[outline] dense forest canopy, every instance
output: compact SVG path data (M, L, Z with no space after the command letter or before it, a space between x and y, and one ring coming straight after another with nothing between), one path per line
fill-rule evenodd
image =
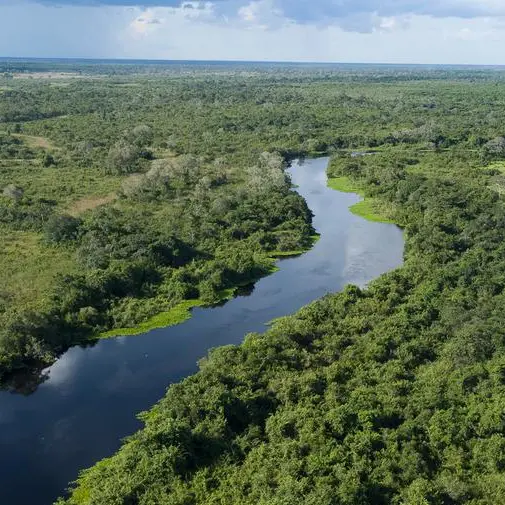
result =
M49 362L67 346L108 328L133 325L186 299L216 301L225 290L269 272L276 252L307 249L312 241L311 214L286 177L285 163L297 156L331 153L330 176L365 193L376 209L406 229L405 266L374 281L366 290L351 286L277 322L265 335L249 335L242 346L216 349L200 363L200 372L169 389L165 398L142 418L146 427L126 441L120 452L83 473L66 504L306 504L498 505L505 495L505 228L505 73L497 69L277 67L210 68L153 66L154 71L118 70L114 75L105 67L82 68L79 77L27 78L30 72L49 72L48 63L0 63L0 171L2 190L0 213L3 241L2 267L0 365L6 371L38 360ZM75 73L79 68L62 64L52 71Z

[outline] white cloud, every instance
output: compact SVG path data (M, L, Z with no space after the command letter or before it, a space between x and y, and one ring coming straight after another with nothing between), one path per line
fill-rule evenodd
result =
M44 385L44 387L60 387L71 380L75 376L78 369L78 365L82 356L82 349L78 348L73 348L68 351L49 368L49 380Z
M277 28L288 23L288 21L284 18L282 10L278 9L275 5L274 0L255 0L244 6L238 8L238 18L246 23L250 25L255 25L264 29L270 28L272 29Z

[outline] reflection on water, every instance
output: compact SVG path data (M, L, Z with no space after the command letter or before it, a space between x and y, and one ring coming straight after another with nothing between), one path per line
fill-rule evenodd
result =
M252 295L254 291L255 287L254 283L239 287L236 291L236 296L239 297L248 297Z
M340 290L349 282L363 286L372 279L402 263L403 241L401 230L392 225L368 222L350 213L348 207L360 200L356 195L335 192L326 187L326 158L293 165L291 170L292 180L314 213L314 226L322 236L312 250L300 257L282 260L278 272L241 291L240 296L219 307L194 309L192 320L175 327L155 330L141 336L104 340L91 347L73 347L45 373L48 379L30 397L0 392L0 505L50 504L77 475L78 471L113 453L120 446L120 440L141 426L135 415L151 406L163 395L168 385L196 371L196 363L211 347L240 343L247 332L264 332L269 321L294 312L308 303L328 293ZM28 380L26 391L34 391Z

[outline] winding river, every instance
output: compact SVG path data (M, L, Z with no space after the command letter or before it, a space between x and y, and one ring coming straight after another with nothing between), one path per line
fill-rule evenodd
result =
M257 282L254 289L217 308L196 308L192 319L178 326L153 331L141 336L105 340L90 348L73 347L47 371L48 378L29 396L5 392L0 392L0 505L48 505L64 492L68 482L76 478L80 469L90 466L118 449L121 439L142 426L135 415L153 405L164 393L168 385L195 372L197 360L205 355L210 348L227 344L239 344L247 332L263 332L272 319L295 312L303 306L329 292L339 291L348 283L361 285L402 264L403 238L401 230L393 225L369 222L352 214L348 207L359 201L358 195L336 192L326 187L327 157L294 163L290 170L293 182L314 213L314 226L322 237L312 250L299 257L282 260L278 272Z

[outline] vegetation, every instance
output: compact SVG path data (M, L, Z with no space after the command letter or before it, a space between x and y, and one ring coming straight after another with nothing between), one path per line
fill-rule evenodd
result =
M141 415L146 427L128 440L119 452L82 474L68 504L163 503L273 503L500 504L505 482L503 401L505 397L503 311L505 279L503 259L505 210L497 194L486 188L489 177L466 154L452 152L421 156L414 172L394 152L366 162L364 173L356 179L372 196L394 206L396 219L407 229L407 259L404 267L375 281L366 292L350 285L343 293L328 296L292 316L278 320L266 335L249 335L242 346L216 349L200 363L201 372L170 388L165 398L149 412ZM340 160L336 160L330 170L341 170Z
M154 316L148 320L132 328L120 328L101 333L100 338L110 338L120 336L128 336L139 335L153 329L168 327L182 323L191 318L191 309L195 307L204 305L204 301L197 299L193 300L186 300L178 304L166 312L163 312ZM233 290L229 290L229 296L233 296Z
M257 149L246 156L213 156L214 141L207 142L207 149L178 149L171 131L188 114L186 93L193 87L192 81L177 82L155 81L156 97L147 82L144 98L131 109L123 89L108 79L57 86L42 81L16 81L0 95L0 169L0 225L4 242L0 261L5 266L0 301L0 380L21 368L47 365L69 346L106 336L132 334L185 320L190 306L215 303L228 296L234 287L245 284L273 271L272 257L303 251L312 244L314 231L311 225L311 214L302 198L292 191L284 157L275 148ZM166 112L159 107L159 92L170 95L179 109L171 121L165 120ZM48 258L39 264L33 262L40 257ZM100 113L88 111L99 106Z
M1 171L5 183L24 189L21 197L4 196L2 225L18 244L30 236L35 249L52 251L69 261L67 277L52 286L51 302L67 326L87 328L143 321L164 307L163 300L213 299L220 288L231 287L268 269L268 251L296 250L311 243L310 213L286 181L281 161L300 154L333 153L328 175L346 188L359 188L380 215L394 220L406 230L405 266L374 281L365 291L351 285L341 293L327 296L291 316L277 320L265 335L248 335L243 345L215 349L200 364L200 372L171 387L157 406L140 416L146 427L125 441L119 452L82 473L70 496L60 504L279 504L497 505L505 495L505 312L505 219L502 139L505 120L503 72L477 70L347 69L287 67L272 73L270 67L249 69L247 74L222 75L222 68L195 69L188 80L182 67L172 73L158 66L132 78L121 66L114 77L76 80L63 88L14 78L0 97L0 112L8 129L23 120L23 134L51 139L55 164L44 169L35 147ZM43 340L32 328L41 328L41 313L15 325L17 342L30 330L25 349ZM112 195L113 201L79 215L69 211L78 199ZM136 144L129 132L141 124L152 129L152 138ZM109 163L125 141L135 154ZM22 302L11 294L6 298L4 314ZM21 107L13 107L12 96L27 95ZM83 194L77 181L85 179L89 193ZM0 71L14 74L21 70L9 67Z
M395 222L392 216L392 212L387 210L383 203L375 199L369 198L364 198L364 199L350 207L351 212L370 221L388 223L394 224ZM338 191L355 193L364 196L364 192L363 187L359 186L356 182L352 180L347 176L338 176L328 178L328 186L333 189Z

